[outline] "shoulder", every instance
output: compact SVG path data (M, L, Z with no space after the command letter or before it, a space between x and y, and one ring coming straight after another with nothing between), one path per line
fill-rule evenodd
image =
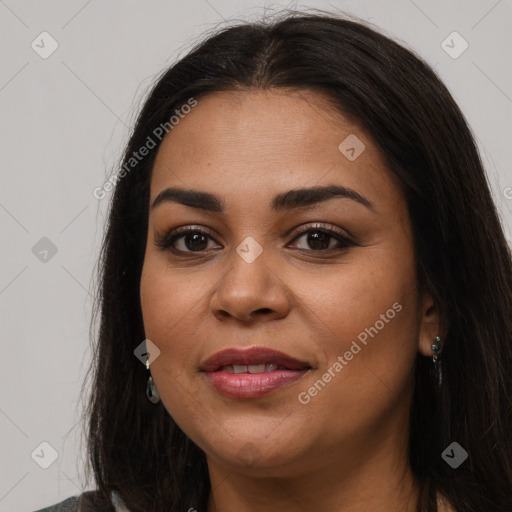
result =
M45 508L37 510L36 512L73 512L78 511L78 505L80 498L79 496L75 496L65 499L65 500Z
M99 495L97 491L87 491L79 495L70 497L60 502L45 508L37 510L36 512L115 512L114 507L107 507L98 505L98 497Z

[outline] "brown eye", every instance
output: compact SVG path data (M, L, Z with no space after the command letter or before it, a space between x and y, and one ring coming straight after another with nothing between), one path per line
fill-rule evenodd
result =
M325 232L317 231L311 231L306 234L306 242L309 247L314 250L327 250L330 246L330 242L333 241L333 236L332 236Z
M339 231L319 225L321 226L310 227L302 231L294 240L305 239L304 247L298 247L302 250L318 252L334 249L341 249L357 245Z
M155 246L163 250L168 250L176 254L185 254L206 252L216 247L209 246L210 241L216 242L210 234L202 229L189 227L184 227L172 231L158 238L155 242ZM303 247L298 247L301 251L319 252L328 252L345 249L357 245L341 232L324 225L310 226L303 230L294 240L306 239Z
M208 244L209 240L214 240L207 232L196 228L185 228L183 229L175 230L157 239L155 243L156 246L163 250L170 250L177 253L198 252L203 252L209 249Z

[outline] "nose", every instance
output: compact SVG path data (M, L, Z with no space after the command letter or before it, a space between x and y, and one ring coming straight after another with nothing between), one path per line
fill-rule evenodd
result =
M290 295L288 287L281 276L278 268L270 268L271 259L269 252L264 250L254 261L244 258L234 251L227 265L230 265L217 283L217 287L211 301L211 311L218 319L224 321L229 318L234 318L244 323L250 323L263 320L268 321L285 317L289 313Z

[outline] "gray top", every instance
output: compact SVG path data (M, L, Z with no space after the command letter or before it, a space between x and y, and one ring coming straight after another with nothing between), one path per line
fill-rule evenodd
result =
M114 492L112 494L112 499L114 504L114 508L102 509L95 505L95 500L94 500L97 491L87 491L79 495L70 497L60 502L45 508L41 509L35 512L131 512L124 504L119 496Z
M37 511L35 512L78 512L79 508L78 507L80 498L77 496L73 496L61 502Z

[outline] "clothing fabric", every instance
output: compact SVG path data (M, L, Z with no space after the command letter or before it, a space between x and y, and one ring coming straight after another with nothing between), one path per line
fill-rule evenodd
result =
M78 512L79 496L73 496L53 505L37 511L35 512Z
M70 497L60 502L45 508L41 509L35 512L130 512L117 493L113 492L111 496L114 504L114 508L106 509L101 509L95 506L95 501L96 491L87 491L79 495Z

